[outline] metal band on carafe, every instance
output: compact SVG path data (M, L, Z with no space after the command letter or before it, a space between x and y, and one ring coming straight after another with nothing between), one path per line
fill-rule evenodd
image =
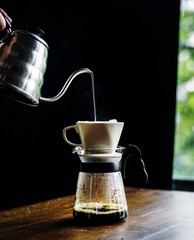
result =
M122 164L119 160L119 162L114 162L106 163L108 162L100 163L80 163L80 172L95 173L105 173L116 172L121 171Z

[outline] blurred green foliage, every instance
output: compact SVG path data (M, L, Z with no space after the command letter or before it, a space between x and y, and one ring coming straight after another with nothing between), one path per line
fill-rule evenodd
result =
M173 176L174 178L185 177L185 178L194 177L194 12L192 11L181 10L180 15L179 40L178 72L177 94L176 113L175 145L174 146L174 159Z

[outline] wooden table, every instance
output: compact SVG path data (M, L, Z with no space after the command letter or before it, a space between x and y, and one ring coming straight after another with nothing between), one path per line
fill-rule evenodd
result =
M125 220L111 225L99 226L78 226L73 219L72 213L72 209L74 202L74 195L67 196L34 204L0 212L0 240L6 240L10 239L17 240L64 240L69 239L73 240L84 239L97 239L101 240L105 239L116 240L126 240L143 239L147 240L151 239L155 240L178 239L176 240L189 239L194 239L194 193L190 192L170 191L130 188L126 188L126 193L128 204L129 215Z

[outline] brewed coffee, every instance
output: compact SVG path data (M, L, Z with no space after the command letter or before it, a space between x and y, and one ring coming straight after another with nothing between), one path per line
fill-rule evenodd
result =
M91 204L91 202L88 206L86 205L81 207L77 206L73 211L73 215L76 221L80 222L81 223L106 223L115 222L123 219L127 217L128 213L129 212L125 209L123 209L123 206L115 205L105 205L105 204L100 206L98 203L95 203Z

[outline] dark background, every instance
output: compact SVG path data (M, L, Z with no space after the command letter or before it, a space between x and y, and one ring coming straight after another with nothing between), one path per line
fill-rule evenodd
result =
M125 125L120 142L120 146L128 143L135 144L141 149L143 157L149 176L149 183L143 187L170 189L171 184L173 149L175 104L178 40L179 0L167 1L122 1L64 1L47 2L35 1L26 3L18 1L16 6L5 1L0 7L4 9L13 20L13 29L24 29L27 24L38 26L45 31L45 39L49 46L49 53L44 85L42 89L42 97L51 97L56 95L70 74L81 67L88 67L94 72L97 110L97 120L106 120L115 118L119 121L124 121ZM67 126L72 125L78 120L93 120L93 113L91 85L90 77L86 74L75 79L62 99L54 103L40 103L37 108L26 106L0 96L0 147L1 151L0 162L0 193L0 208L4 209L20 205L74 193L76 188L77 176L79 169L79 158L71 153L72 147L67 145L62 139L62 129ZM132 164L128 163L125 184L129 186L136 186L137 173Z

